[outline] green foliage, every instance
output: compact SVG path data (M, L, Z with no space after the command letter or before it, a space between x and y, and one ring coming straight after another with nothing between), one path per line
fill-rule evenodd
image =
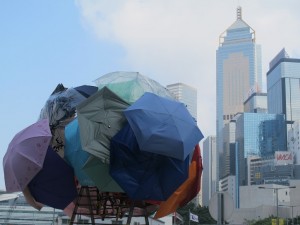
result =
M183 217L184 221L184 225L188 225L189 223L189 209L190 211L190 212L198 216L199 222L200 223L198 223L191 221L190 220L190 225L203 224L216 224L216 222L210 215L208 207L206 207L196 206L195 204L191 203L190 203L179 209L176 211Z

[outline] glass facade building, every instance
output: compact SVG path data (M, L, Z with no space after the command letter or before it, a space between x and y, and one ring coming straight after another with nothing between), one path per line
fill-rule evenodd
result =
M223 140L223 132L224 124L228 123L237 113L244 111L244 102L255 90L260 93L262 86L261 46L255 43L255 32L242 18L241 8L237 7L237 19L227 30L220 35L219 47L216 52L216 94L217 98L216 113L216 123L217 147L220 159L218 165L220 174L219 177L224 176L224 164L222 158L224 157Z
M237 156L238 168L239 174L237 178L239 185L247 185L247 163L246 159L250 156L258 156L263 158L273 156L276 151L282 151L286 150L286 137L285 120L283 114L250 113L243 113L237 118L236 125L236 142L238 147Z
M287 130L288 132L292 126L293 122L300 120L300 59L291 58L290 59L284 48L277 55L270 63L270 67L267 73L267 81L268 103L268 107L269 113L284 114L286 118Z
M216 146L216 137L214 136L209 136L204 140L203 145L203 168L205 168L205 172L203 172L202 179L201 187L202 193L202 206L209 206L209 201L213 195L216 191L217 183L217 179L216 174L217 176L216 165L217 161Z

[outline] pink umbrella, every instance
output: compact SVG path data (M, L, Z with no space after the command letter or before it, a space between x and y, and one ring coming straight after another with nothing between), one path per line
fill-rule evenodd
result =
M12 140L9 145L6 153L3 159L3 164L5 183L7 192L23 191L28 184L42 168L46 153L52 137L51 132L49 127L49 123L48 119L43 119L33 124L16 134Z

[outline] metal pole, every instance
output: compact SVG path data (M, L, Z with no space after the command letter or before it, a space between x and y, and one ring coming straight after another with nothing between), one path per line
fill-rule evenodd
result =
M292 225L294 225L293 212L293 207L295 206L291 206L292 208Z
M276 225L279 225L278 210L279 206L278 208L278 188L275 188L276 194L276 218L277 216L276 221Z

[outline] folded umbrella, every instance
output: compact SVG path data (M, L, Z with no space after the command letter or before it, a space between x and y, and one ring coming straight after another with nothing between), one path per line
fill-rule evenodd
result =
M28 187L33 197L36 201L48 206L59 209L63 209L67 207L77 196L77 189L75 183L74 174L73 170L58 154L54 152L52 148L49 145L45 158L43 167L36 176L32 179L28 185Z
M28 184L37 173L42 169L45 156L47 152L47 149L52 137L51 132L49 126L49 121L46 119L37 122L17 133L9 144L7 151L3 158L3 165L6 191L9 192L23 191Z
M123 110L127 108L129 104L123 100L109 89L105 87L96 93L88 98L79 105L77 107L78 120L80 131L81 143L84 150L97 157L105 163L109 164L110 146L110 140L123 126L126 120L123 114Z
M112 138L111 143L110 168L110 174L128 195L130 199L137 200L165 200L187 179L188 175L189 157L184 161L165 156L147 152L140 151L136 138L130 126L127 124Z
M175 158L181 160L185 160L189 154L193 151L194 147L203 137L203 135L197 125L190 113L188 111L184 104L174 100L165 98L152 93L147 92L133 104L124 111L124 113L137 139L141 151L144 151L159 154Z
M164 97L173 98L172 94L163 86L158 82L143 75L137 72L127 72L121 71L123 72L114 72L106 74L95 80L95 82L99 89L100 89L106 86L107 87L114 92L123 99L129 103L132 104L146 92L151 92Z

